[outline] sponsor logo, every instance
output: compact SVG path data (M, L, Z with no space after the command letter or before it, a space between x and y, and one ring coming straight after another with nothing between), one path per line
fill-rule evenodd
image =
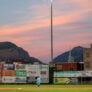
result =
M16 69L25 69L25 65L18 65L20 64L16 65Z
M15 83L26 83L26 77L22 78L24 77L17 77L15 81L17 82Z
M42 71L39 73L43 74L46 74L46 71Z
M28 71L28 73L35 74L36 74L36 71Z
M3 67L4 70L13 70L14 69L14 65L12 64L4 64Z

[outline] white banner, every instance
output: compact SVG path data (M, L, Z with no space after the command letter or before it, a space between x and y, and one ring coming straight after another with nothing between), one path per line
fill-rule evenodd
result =
M49 69L49 65L39 65L40 70L48 70Z
M49 71L40 71L41 77L44 78L49 78Z
M79 71L79 72L82 78L83 77L92 77L92 71Z
M27 64L26 66L26 70L32 70L30 69L34 70L32 69L44 70L48 70L49 69L49 65L41 65L43 64L37 65L33 65Z
M54 77L92 77L92 71L63 71L61 72L54 72Z
M27 82L27 78L25 77L16 77L15 79L15 83L26 83Z
M40 71L33 70L29 70L29 72L27 69L27 77L35 76L34 77L40 76Z
M3 64L3 70L14 70L14 64Z
M15 77L2 77L2 83L15 83Z
M49 83L49 78L41 78L41 83Z
M36 80L34 78L38 77L36 76L40 76L40 78L41 78L43 83L48 83L49 79L49 66L47 65L26 65L27 73L27 75L28 79L29 77L28 82L34 82ZM33 78L33 80L29 79L32 78ZM45 80L44 81L44 79L45 79ZM48 80L47 81L47 79L48 79Z
M40 68L38 67L40 66L36 65L27 64L26 66L26 70L36 70Z
M36 81L36 77L32 76L31 77L27 77L27 83L36 83L37 79Z

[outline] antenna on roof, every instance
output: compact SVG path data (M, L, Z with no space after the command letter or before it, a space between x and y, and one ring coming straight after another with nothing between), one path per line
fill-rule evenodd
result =
M73 58L71 51L72 53L72 49L69 51L68 62L74 62L74 56Z

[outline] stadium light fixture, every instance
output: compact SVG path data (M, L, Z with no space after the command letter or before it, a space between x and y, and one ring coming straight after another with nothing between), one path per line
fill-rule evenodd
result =
M51 2L50 1L51 5L50 3L51 7L51 63L53 60L53 0L50 0Z

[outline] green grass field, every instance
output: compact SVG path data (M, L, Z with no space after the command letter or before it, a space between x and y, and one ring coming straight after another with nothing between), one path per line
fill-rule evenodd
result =
M17 90L13 91L7 90L9 91L0 91L3 92L74 92L72 91L77 92L92 92L92 90Z
M16 84L11 84L7 85L9 84L3 84L5 85L0 85L0 91L3 92L74 92L72 91L77 92L92 92L92 85L43 85L43 84L39 87L35 86L37 85L25 84L20 85L22 84L14 85Z

